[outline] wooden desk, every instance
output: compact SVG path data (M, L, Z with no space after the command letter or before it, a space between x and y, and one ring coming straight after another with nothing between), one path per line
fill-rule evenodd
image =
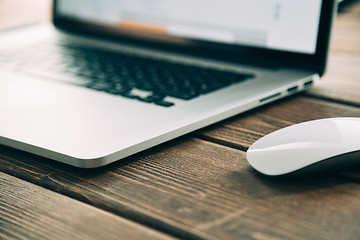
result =
M200 239L360 239L360 169L356 168L299 179L288 180L267 178L253 171L246 161L245 150L258 138L280 128L308 120L331 117L350 116L360 117L360 3L359 0L343 10L336 20L330 55L328 71L320 84L309 91L243 114L201 130L102 168L93 170L83 170L64 165L50 160L0 145L0 239L22 238L27 239L168 239L175 238ZM15 0L0 0L0 9ZM12 18L5 18L10 27Z

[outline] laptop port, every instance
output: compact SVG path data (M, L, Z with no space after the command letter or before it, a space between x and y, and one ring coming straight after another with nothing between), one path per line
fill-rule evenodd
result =
M293 86L295 87L288 88L287 91L289 93L294 93L298 91L298 86Z
M282 95L281 94L280 92L277 93L264 98L260 99L260 102L264 102L277 97Z
M304 87L307 88L311 87L314 83L313 79L312 81L311 79L310 81L308 81L304 83Z

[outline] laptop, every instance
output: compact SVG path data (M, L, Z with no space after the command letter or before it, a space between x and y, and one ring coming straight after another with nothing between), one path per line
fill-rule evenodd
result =
M37 24L0 33L0 144L32 153L81 168L100 167L235 115L307 89L320 80L325 70L331 25L336 5L334 0L304 0L300 1L258 0L199 0L195 1L179 0L54 0L52 24Z

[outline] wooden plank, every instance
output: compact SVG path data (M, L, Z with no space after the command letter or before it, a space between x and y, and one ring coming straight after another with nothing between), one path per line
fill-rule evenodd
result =
M345 52L351 54L355 54L359 55L360 53L360 13L359 16L353 17L347 16L349 15L344 16L340 16L336 19L332 34L331 45L331 51Z
M51 191L0 172L0 239L86 239L170 239L174 238L104 211Z
M359 226L360 222L360 184L348 182L330 175L301 179L285 180L268 178L258 174L249 167L244 152L205 141L185 137L150 150L127 159L96 170L83 170L53 162L49 160L5 147L0 147L0 170L10 174L124 217L185 239L338 239L357 239L360 234Z
M360 117L360 108L334 103L332 103L316 99L304 97L301 94L263 107L249 112L237 117L224 121L220 124L214 125L199 131L196 134L198 137L235 148L245 150L254 142L261 137L271 132L290 125L306 121L317 119L333 117Z
M321 81L319 85L315 86L315 87L306 93L309 95L315 97L357 106L360 106L360 54L356 55L337 53L332 53L329 58L329 63L327 72ZM360 24L359 27L360 30Z
M320 84L308 92L310 96L353 105L360 106L360 30L360 1L355 1L346 5L335 21L334 27L332 35L331 47L328 64L327 71Z
M320 84L307 93L312 96L353 105L360 106L360 35L360 1L353 1L346 5L339 14L334 23L334 27L332 35L331 47L328 64L327 71Z
M235 149L188 137L184 137L106 167L94 170L83 170L70 167L39 157L4 147L0 147L0 170L23 179L118 215L182 238L191 239L240 239L359 239L360 194L359 179L348 175L323 175L306 179L284 180L267 178L255 173L246 162L245 153ZM291 124L317 118L340 116L359 116L358 108L327 103L319 100L297 96L228 120L218 125L199 132L197 136L244 150L253 142L265 134ZM348 54L347 49L338 49L339 53ZM350 172L358 177L358 169Z
M301 93L297 96L292 97L283 100L243 114L239 117L236 117L226 120L219 124L206 128L195 133L194 135L200 138L227 146L245 151L258 139L274 131L294 124L317 119L336 117L360 117L360 108L352 106L348 106L316 99L304 97ZM346 180L360 183L360 173L357 168L349 170L342 170L336 175Z
M351 54L360 54L360 30L359 32L360 26L360 1L353 1L345 6L340 12L334 22L334 26L332 35L331 50L336 51L345 52Z

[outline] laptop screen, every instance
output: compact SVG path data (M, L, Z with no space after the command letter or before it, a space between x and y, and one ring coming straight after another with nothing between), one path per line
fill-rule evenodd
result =
M314 54L316 49L322 1L317 0L216 0L59 0L57 4L57 15L82 22L137 33L146 33L154 35L164 35L183 39L198 40L235 45L261 48L308 54Z

